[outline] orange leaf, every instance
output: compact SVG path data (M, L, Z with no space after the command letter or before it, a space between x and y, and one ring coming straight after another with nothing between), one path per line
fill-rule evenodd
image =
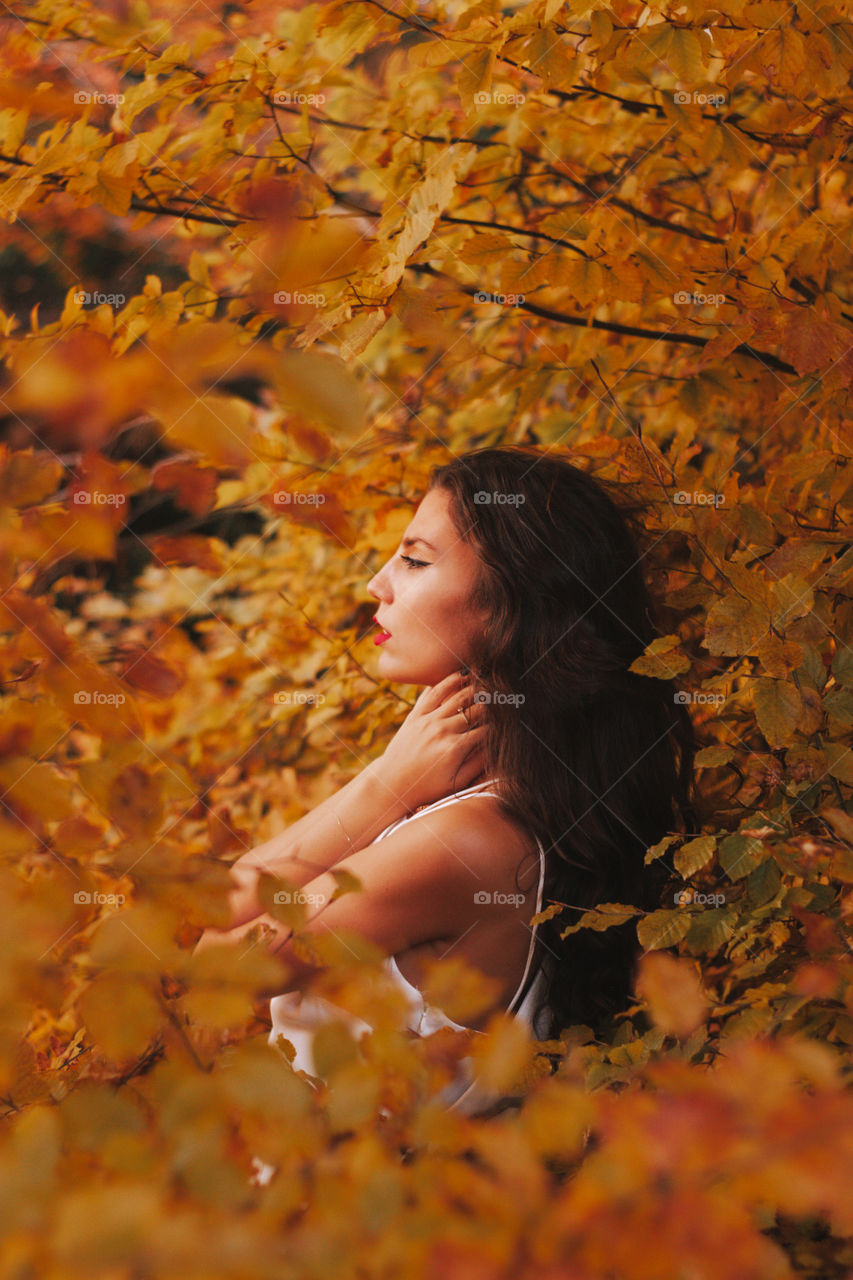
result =
M684 959L676 958L664 952L656 951L642 956L639 963L639 974L636 984L637 994L647 1003L653 1022L664 1031L681 1038L691 1035L706 1020L708 1004L693 964Z
M154 554L163 564L192 566L215 573L221 572L223 565L217 539L200 535L187 534L178 536L162 536L149 539L148 544Z

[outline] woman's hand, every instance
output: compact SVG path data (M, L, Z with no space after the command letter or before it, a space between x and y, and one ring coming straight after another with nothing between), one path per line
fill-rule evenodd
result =
M253 929L263 926L262 931L272 932L267 922L269 917L262 915L253 918L237 926L224 930L213 928L206 928L197 941L193 950L193 956L212 947L234 946L244 942Z
M472 784L480 779L485 763L483 753L486 731L484 705L474 701L474 682L457 671L436 684L425 688L382 756L367 766L410 811Z

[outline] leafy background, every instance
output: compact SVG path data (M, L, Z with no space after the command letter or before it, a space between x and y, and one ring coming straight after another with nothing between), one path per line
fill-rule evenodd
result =
M3 1273L18 1280L351 1276L642 1280L851 1275L853 1112L849 1090L853 751L851 387L851 5L762 0L481 3L332 0L320 4L12 1L3 8L0 95L2 399L0 566L0 759L3 925L0 1174ZM447 1114L429 1102L465 1049L453 1033L410 1042L374 954L328 953L327 991L377 1026L361 1049L335 1024L317 1046L330 1084L316 1091L270 1048L256 992L274 970L263 949L191 955L202 927L224 920L228 862L312 808L384 748L410 699L371 674L367 580L391 552L434 463L481 444L527 442L550 447L602 476L635 484L648 500L649 577L666 604L667 632L635 665L650 679L677 676L699 731L700 831L668 835L647 853L672 870L672 892L636 925L645 952L634 1003L609 1044L578 1028L543 1047L499 1015L477 1050L487 1082L525 1091L523 1106L475 1120ZM436 992L477 992L450 959L435 970ZM626 913L605 904L571 926L606 928ZM254 1155L277 1169L265 1186L253 1179Z

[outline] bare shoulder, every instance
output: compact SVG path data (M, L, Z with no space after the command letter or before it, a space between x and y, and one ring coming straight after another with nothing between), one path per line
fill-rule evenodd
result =
M514 883L517 873L523 886L531 879L534 867L538 869L538 849L534 835L502 808L497 797L475 794L422 815L407 825L428 829L435 842L451 850L460 866L468 870L467 884L486 876Z

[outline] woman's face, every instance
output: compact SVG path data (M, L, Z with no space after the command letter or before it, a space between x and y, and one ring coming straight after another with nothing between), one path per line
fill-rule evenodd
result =
M469 604L481 564L473 549L459 537L449 514L449 494L437 487L427 492L403 535L398 551L367 584L367 592L378 600L377 616L380 620L376 634L386 631L391 637L378 646L378 673L388 680L419 685L433 685L469 662L475 638L479 635L487 619L484 613L473 616Z

